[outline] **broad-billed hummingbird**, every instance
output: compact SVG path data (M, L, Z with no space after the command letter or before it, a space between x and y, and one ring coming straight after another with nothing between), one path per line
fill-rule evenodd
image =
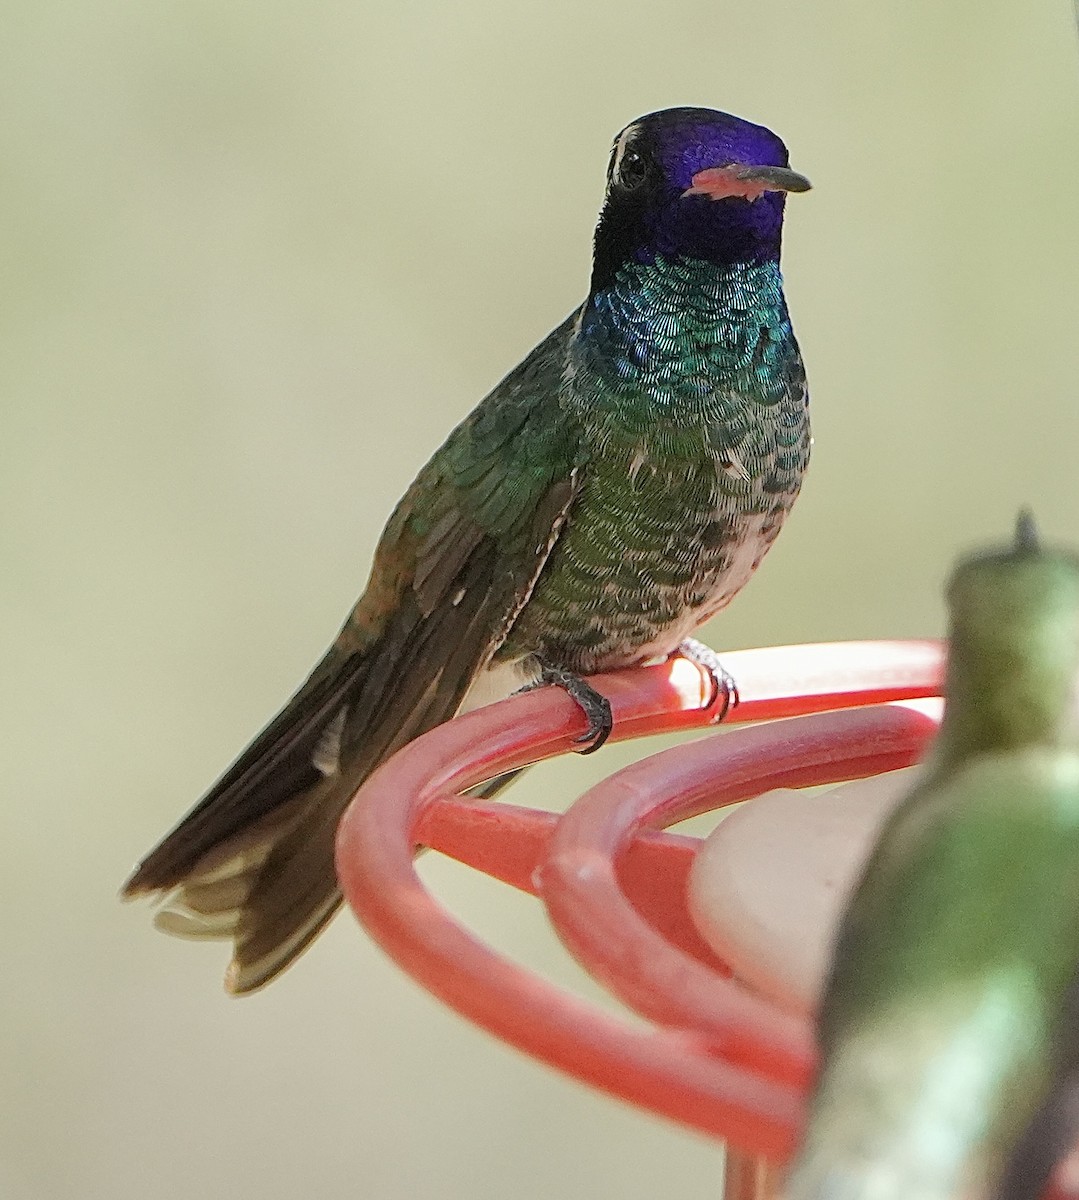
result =
M123 889L126 897L153 891L167 896L156 923L172 933L233 939L234 951L225 986L236 994L256 989L288 965L331 917L341 901L333 864L335 830L343 810L365 777L395 750L461 711L538 681L565 686L587 712L591 746L609 730L609 706L580 676L666 658L743 587L773 541L798 493L810 451L807 382L786 306L779 263L785 194L809 189L809 181L789 168L784 142L766 128L708 108L673 108L644 116L621 131L612 147L587 299L503 379L437 450L394 511L378 545L368 585L332 646L291 700L202 800L138 867Z
M844 917L819 1017L820 1069L804 1145L786 1185L787 1200L983 1200L1037 1196L1075 1121L1063 1108L1079 1067L1076 990L1079 938L1079 558L1040 544L1030 518L1023 515L1011 546L969 558L954 573L949 590L950 624L945 716L924 776L887 822Z

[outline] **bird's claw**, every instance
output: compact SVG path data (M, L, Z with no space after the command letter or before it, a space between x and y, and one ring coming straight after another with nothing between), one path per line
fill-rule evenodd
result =
M704 708L720 707L718 712L713 718L711 723L721 723L739 702L739 696L736 682L723 666L717 653L698 639L688 638L680 644L677 653L692 662L708 676L712 685L712 691Z
M574 700L587 719L588 726L584 733L574 739L574 743L584 747L579 751L582 755L593 753L605 743L613 730L613 717L609 700L590 685L580 676L563 669L543 666L536 680L519 689L524 692L543 686L553 685L562 689Z

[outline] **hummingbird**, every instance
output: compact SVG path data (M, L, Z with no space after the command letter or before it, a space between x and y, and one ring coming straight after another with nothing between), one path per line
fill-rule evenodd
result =
M1076 1130L1074 1095L1079 1056L1079 557L1041 544L1031 519L1023 514L1011 546L973 556L958 566L949 587L950 625L945 714L924 775L887 822L843 919L819 1017L820 1068L804 1143L784 1189L787 1200L1010 1200L1038 1196L1057 1157Z
M789 167L786 145L769 129L716 110L680 106L643 116L618 133L611 151L587 298L501 381L435 452L393 512L377 546L368 584L332 645L293 697L187 816L144 859L123 887L124 897L152 893L165 898L155 923L169 933L233 940L226 990L244 994L270 981L306 947L341 904L332 856L338 819L364 779L400 747L458 713L535 684L558 684L577 700L589 720L583 750L594 749L610 730L610 706L582 677L664 659L681 649L712 670L716 663L689 635L741 590L774 540L799 490L811 450L806 377L784 297L780 255L786 193L806 192L810 182Z

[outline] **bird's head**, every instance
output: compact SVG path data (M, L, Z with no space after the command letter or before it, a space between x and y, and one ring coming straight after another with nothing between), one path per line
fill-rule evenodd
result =
M779 255L785 193L809 190L809 180L789 168L785 144L768 129L716 110L685 107L662 110L634 121L619 134L612 148L605 199L596 230L592 284L593 293L608 284L624 262L652 262L656 256L702 259L720 265L776 259Z

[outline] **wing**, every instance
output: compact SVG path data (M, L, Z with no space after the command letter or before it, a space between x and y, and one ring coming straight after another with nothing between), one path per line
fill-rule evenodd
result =
M338 903L332 860L334 831L344 806L367 774L397 748L453 715L476 674L488 663L526 602L570 511L582 475L580 432L561 405L560 393L572 317L549 336L456 430L430 461L395 510L380 541L367 589L329 651L294 697L175 830L142 862L123 890L129 895L180 887L177 921L163 921L174 932L236 937L238 961L245 945L264 967L278 947L289 947L277 971L316 933Z

